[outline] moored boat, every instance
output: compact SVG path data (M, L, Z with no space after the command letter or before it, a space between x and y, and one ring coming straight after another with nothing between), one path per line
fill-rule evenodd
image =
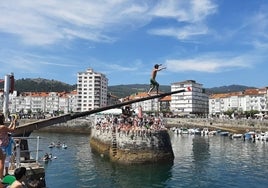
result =
M232 137L233 139L238 138L242 138L243 136L243 134L240 134L236 133L232 135Z

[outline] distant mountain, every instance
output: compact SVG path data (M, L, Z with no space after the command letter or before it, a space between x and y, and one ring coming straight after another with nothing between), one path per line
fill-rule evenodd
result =
M76 85L70 85L59 81L40 78L33 78L35 79L27 78L23 79L15 80L15 89L19 92L35 91L38 92L53 92L51 91L58 92L62 92L64 91L69 92L76 89ZM131 84L127 85L122 85L108 86L108 93L110 93L113 95L120 97L120 98L128 96L135 93L142 92L147 92L149 88L149 84ZM231 85L227 86L223 86L210 88L205 88L206 93L210 94L221 93L234 92L243 91L250 88L254 88L256 87L251 87L240 85ZM165 92L170 92L172 88L168 85L161 85L159 89L160 91ZM2 82L1 84L0 82L0 89L4 87Z
M208 88L206 89L206 93L211 94L221 93L225 93L234 92L243 91L247 89L254 89L257 87L252 87L240 85L231 85L227 86L223 86L219 87Z
M68 92L73 90L76 89L76 85L71 85L58 81L54 80L50 80L41 78L37 78L33 79L28 78L24 79L24 78L15 81L15 90L17 90L19 92L30 92L28 91L37 92L61 92L65 91Z
M150 85L146 84L130 84L128 85L121 85L109 86L108 88L108 92L116 96L121 97L129 96L129 95L140 92L148 92ZM171 91L171 87L167 85L164 85L159 87L159 91L165 92L169 92Z

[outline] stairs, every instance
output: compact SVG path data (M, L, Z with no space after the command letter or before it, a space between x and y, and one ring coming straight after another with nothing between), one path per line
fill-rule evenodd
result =
M113 157L117 155L117 147L116 136L116 132L115 128L113 128L112 133L112 155Z

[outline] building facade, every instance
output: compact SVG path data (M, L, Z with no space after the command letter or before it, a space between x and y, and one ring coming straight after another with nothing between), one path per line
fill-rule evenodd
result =
M107 100L108 84L108 80L104 74L95 72L90 68L83 72L78 72L77 77L77 108L80 112L92 110L98 108L107 106Z
M214 94L210 96L209 101L209 114L214 115L221 115L228 111L244 112L253 110L258 111L264 114L268 113L268 89L266 86L265 88L253 89L248 89L244 91L238 92L234 92L219 94Z
M193 80L187 80L185 81L173 83L171 85L171 92L174 91L184 89L190 86L191 90L192 91L188 91L171 95L171 99L170 110L175 114L181 115L193 114L203 116L207 116L208 114L209 108L208 103L209 99L208 94L206 94L204 89L202 87L203 85Z
M160 99L156 98L154 99L152 99L139 102L133 103L131 104L131 108L136 111L139 107L142 107L142 110L145 112L156 112L160 111L161 101ZM139 92L141 93L136 93L128 97L128 100L133 100L146 97L148 96L147 92ZM156 95L156 93L152 92L151 95Z
M9 103L8 107L9 111L10 114L14 113L25 114L49 114L53 115L61 113L64 113L77 112L77 93L76 91L68 92L24 92L18 95L17 96L17 91L14 91L13 94L9 94ZM3 106L2 94L0 92L0 106Z

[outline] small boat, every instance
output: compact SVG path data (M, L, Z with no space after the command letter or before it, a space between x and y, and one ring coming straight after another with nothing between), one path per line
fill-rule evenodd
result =
M48 162L48 161L52 160L52 154L50 154L46 153L42 159L44 162Z
M202 132L201 130L201 135L204 135L202 136L207 135L208 135L209 131L208 128L203 128Z
M192 134L197 135L201 135L201 132L199 128L191 128L193 129L188 129L189 133Z
M229 134L229 132L227 131L223 131L219 133L221 137L222 136L228 136Z
M243 134L233 134L232 136L233 140L235 138L242 138L243 136Z
M215 130L211 130L213 131L209 131L208 135L216 135L217 133L217 131Z
M55 146L58 148L60 148L62 145L59 141Z
M189 134L189 132L187 128L182 128L181 130L181 134Z
M55 147L55 143L51 142L53 143L50 143L48 147L51 148Z
M67 145L64 143L63 145L62 143L62 148L65 149L67 149Z
M243 135L245 140L252 140L254 137L256 133L252 131L248 132Z

